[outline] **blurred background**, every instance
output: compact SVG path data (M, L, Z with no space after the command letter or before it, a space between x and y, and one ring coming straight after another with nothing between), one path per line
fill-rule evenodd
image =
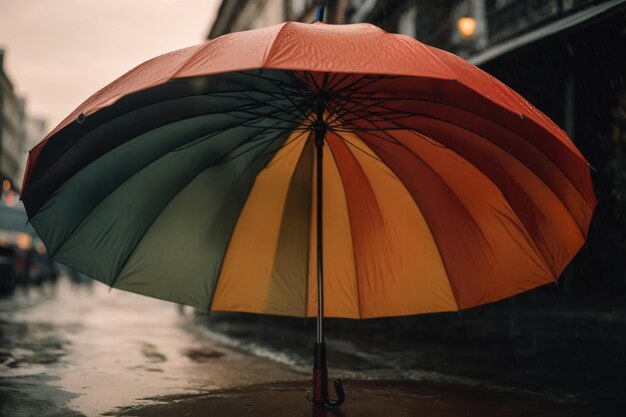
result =
M556 283L504 301L462 312L365 321L329 320L329 367L355 370L354 377L446 378L451 375L548 396L558 401L578 401L615 412L626 409L621 398L626 390L626 46L626 0L329 0L326 14L328 23L368 22L460 55L515 89L565 130L593 167L593 180L598 200L587 242ZM287 20L313 22L317 0L130 1L37 1L0 0L0 180L3 186L0 213L0 305L6 314L0 318L0 362L10 369L21 366L12 350L24 342L18 336L10 340L5 336L15 321L10 312L38 304L29 288L54 287L59 279L81 285L89 279L51 261L35 232L28 225L18 196L28 150L88 95L151 56L233 32L277 24ZM182 315L184 321L206 326L253 353L261 351L279 361L306 369L314 326L311 320L197 312Z

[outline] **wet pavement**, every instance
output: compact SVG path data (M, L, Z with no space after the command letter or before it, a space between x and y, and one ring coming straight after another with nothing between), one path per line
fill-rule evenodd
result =
M0 416L171 416L176 415L229 416L399 416L626 416L624 404L626 355L620 356L626 328L626 316L619 311L603 316L584 314L584 320L572 313L553 317L534 312L492 309L489 323L470 311L454 321L444 316L366 321L327 320L330 375L343 378L348 398L340 412L327 413L309 405L305 399L309 384L313 321L227 314L202 315L177 305L111 289L100 284L74 285L62 278L57 285L18 290L14 295L0 299ZM572 319L576 326L570 340Z
M201 333L190 324L187 316L181 315L178 306L129 293L113 290L97 283L90 286L72 286L62 279L57 288L47 287L22 291L0 302L0 416L66 416L77 415L96 416L121 406L151 403L142 398L176 394L204 392L213 389L301 377L284 365L218 345L205 331Z

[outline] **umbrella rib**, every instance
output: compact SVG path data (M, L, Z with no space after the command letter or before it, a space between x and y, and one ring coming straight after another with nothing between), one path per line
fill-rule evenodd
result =
M309 71L306 71L302 73L305 77L307 82L307 86L309 91L314 94L321 89L319 85L315 79ZM311 88L313 85L314 89Z
M173 152L179 151L196 145L204 141L212 138L234 127L230 126L218 130L210 134L181 146L174 149ZM260 128L265 127L269 129L273 129L283 131L288 129L280 129L276 128L278 122L271 126L259 126L249 125L244 123L237 126L242 126L256 128ZM241 155L247 153L244 150L243 152L228 160L231 160ZM246 143L253 143L262 140L260 139L255 139ZM258 134L262 136L262 133Z
M290 91L288 90L298 91L297 87L291 85L285 82L279 80L275 78L267 77L261 75L255 74L248 72L243 71L235 74L251 77L262 80L268 82L277 87L282 91ZM230 83L243 86L249 89L246 91L269 93L274 93L269 91L259 89L258 84L247 84L240 80L228 80Z
M469 110L467 108L461 107L438 101L422 99L401 97L377 97L377 98L388 102L399 101L430 103L439 105L449 107L462 112L468 113L474 116L492 123L499 126L504 129L513 133L517 136L521 137L511 130L511 129L495 120ZM408 116L421 115L423 114L415 112L404 112L384 106L379 106L380 108L401 114L404 114ZM551 159L543 150L534 143L529 141L526 141L549 159ZM569 177L558 165L556 167L569 179ZM358 116L349 120L358 120ZM566 146L560 141L558 141L559 144ZM545 129L539 125L538 126L545 131ZM589 164L585 161L582 161L587 165ZM431 116L424 115L426 118ZM574 183L570 179L570 182Z
M293 120L275 116L280 111L273 111L275 112L265 114L248 110L244 110L246 111L241 111L242 113L250 115L256 118L251 120L259 120L265 118L273 119L274 120L278 120L287 123L293 123ZM247 126L251 126L252 121L248 119L242 118L240 119L247 120L243 124Z
M235 93L238 96L231 96L225 95L220 92L216 93L208 94L206 95L210 97L227 98L236 98L241 99L242 95L247 98L250 104L245 105L246 109L250 108L254 109L258 106L265 106L274 108L277 111L284 112L295 115L295 113L290 106L280 107L278 105L270 103L266 101L254 98L245 92L240 91ZM228 113L245 112L248 110L237 109L232 110L215 112L218 113ZM275 94L268 95L285 99L287 97ZM296 110L300 110L298 107Z
M366 75L368 74L361 76L356 79L345 86L344 86L334 91L339 94L346 92L351 93L358 91L375 83L386 77L382 76ZM360 86L356 87L359 83L364 82L365 80L365 84Z
M274 105L269 104L265 102L259 102L268 107L274 108L274 111L266 113L265 114L246 109L247 110L241 110L241 109L233 111L233 113L242 112L240 113L248 114L254 116L258 118L269 118L282 121L293 125L293 119L288 119L276 116L281 113L285 113L287 112L283 109ZM293 113L288 113L295 117L298 115ZM253 106L249 106L252 108L256 108L257 104ZM304 113L300 114L304 116Z
M330 81L328 86L328 90L332 92L335 91L339 91L335 89L343 82L351 76L354 74L350 73L342 73L344 74L337 73L333 73L333 74Z
M418 112L403 112L408 117L415 116L428 118L452 125L470 131L510 155L522 164L548 187L559 199L573 219L583 236L585 235L583 231L574 218L574 214L572 213L559 194L555 192L553 188L547 184L543 178L538 175L523 161L516 156L500 146L500 145L468 127L460 125L454 122L431 115ZM526 140L521 136L500 123L472 112L453 106L448 106L468 113L489 123L491 123L505 130L531 146L551 161L553 160L540 148L533 143ZM344 118L346 131L381 131L381 127L369 128L359 127L350 123L355 120L363 120L363 116L355 114L353 118ZM554 167L559 170L568 181L580 198L589 203L585 197L576 187L572 180L557 164L553 163ZM385 128L385 130L413 130L410 128L394 122L396 120L400 120L403 118L396 118L394 119L385 119L385 121L394 124L397 128ZM431 103L444 104L420 99L416 99L416 101ZM381 108L392 111L393 109L377 104ZM375 123L368 119L374 126Z
M348 108L344 110L339 114L339 118L341 118L345 126L349 124L345 122L350 122L354 120L358 120L363 119L361 115L349 118L343 117L350 112L357 113L355 112L366 113L366 116L371 117L381 114L380 110L376 112L370 109L376 109L377 107L384 108L381 104L386 100L378 98L374 99L371 98L375 95L372 93L368 95L368 96L358 100L348 96L341 96L344 101L352 103L352 107ZM361 100L369 100L369 102L364 102Z
M268 95L280 98L287 98L291 102L293 106L301 110L299 107L303 103L297 103L292 100L292 95L297 95L304 97L307 90L303 88L286 83L274 78L264 77L260 75L253 74L245 72L240 73L244 75L262 79L271 83L280 90L280 95L276 92L260 91L256 87L246 91L253 92L262 92ZM300 81L293 74L291 71L286 71L287 75L291 77L296 82Z
M174 102L178 100L193 97L201 97L205 96L224 97L230 98L232 97L218 95L222 93L212 94L200 93L192 95L180 97L169 98L165 100L151 102L150 105L156 105L169 102ZM205 112L201 115L226 114L229 116L243 120L249 120L246 118L240 117L232 113L237 113L239 112L246 113L246 110L239 109L227 110L222 110L211 112ZM46 170L47 171L65 163L63 158L58 158L50 164ZM100 128L110 122L124 116L125 115L118 115L108 120L104 123L96 128ZM31 186L32 186L41 175L31 178ZM264 117L268 115L262 115L259 117L259 113L248 113L257 118ZM77 141L69 146L65 151L66 152L79 142ZM247 106L254 108L258 104L248 104ZM293 120L283 120L286 122L292 124ZM146 131L146 132L155 128L163 127L162 126L158 126ZM186 120L184 119L180 119L179 121Z
M148 104L151 105L156 105L165 103L170 102L174 102L178 100L187 98L194 97L206 96L208 94L201 93L187 96L179 97L169 98L165 100L155 101ZM238 111L238 110L221 110L217 111L211 112L205 112L201 115L227 114ZM107 120L103 123L97 126L94 130L102 127L114 120L116 120L127 115L127 113L125 114L118 115ZM59 164L61 160L59 157L53 163L49 165L47 169L53 168ZM74 145L80 141L76 141L70 145L65 151L66 152L74 146ZM177 120L180 121L187 119L188 117ZM31 184L37 179L31 179ZM132 110L139 110L136 108ZM88 132L91 133L92 131ZM37 176L40 177L41 175Z
M350 100L349 96L342 97L338 96L337 95L338 99L332 99L328 103L332 110L331 110L327 124L330 125L337 122L342 116L352 110L358 106L362 106L363 104L354 100ZM345 107L346 102L352 105L349 107Z
M275 105L270 102L263 102L259 100L257 103L262 103L265 105L276 109L277 111L284 112L287 110L285 109L290 107L288 105L286 108L282 108ZM297 111L298 109L303 116L305 114L303 110L301 110L299 106L294 106ZM245 96L251 100L254 100L250 98L248 94L244 93L244 97ZM293 112L288 112L291 113Z
M334 116L328 124L334 124L341 120L345 124L345 120L344 116L350 112L359 111L354 109L360 107L366 108L364 104L356 101L352 101L348 99L342 99L346 102L350 102L351 106L349 107L347 106L336 112ZM370 113L373 115L374 113ZM367 115L366 113L366 117L368 117Z
M345 88L341 88L336 91L340 94L345 93L351 94L349 95L355 94L360 91L364 94L362 91L366 88L380 81L386 77L362 77L361 79ZM364 83L358 86L358 82Z
M231 98L241 100L242 96L246 98L248 102L257 105L274 107L284 112L294 114L296 110L301 112L302 103L298 103L294 102L290 94L286 91L276 92L252 91L252 90L245 91L226 92L218 92L207 94L207 96L216 97ZM287 104L281 107L275 101L279 102L286 99L291 105ZM251 93L261 93L265 96L262 98L256 98L251 95Z

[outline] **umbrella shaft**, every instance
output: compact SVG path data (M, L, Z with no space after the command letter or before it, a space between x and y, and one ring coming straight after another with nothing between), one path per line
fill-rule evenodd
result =
M328 73L326 73L319 91L315 103L315 110L317 118L311 127L315 133L315 141L317 161L317 189L316 193L317 201L317 208L316 212L317 216L316 226L317 232L317 261L318 295L317 334L316 343L324 343L323 326L323 318L324 306L323 301L324 297L323 290L323 230L322 202L323 190L322 186L323 180L323 148L327 126L324 120L326 87L328 82Z
M317 219L316 223L317 233L317 273L318 295L317 335L316 340L317 343L324 343L323 326L323 317L324 305L323 300L324 296L323 291L323 248L322 197L323 190L322 187L323 170L323 143L326 130L320 129L315 131L315 139L317 159L317 189L316 193L317 199Z

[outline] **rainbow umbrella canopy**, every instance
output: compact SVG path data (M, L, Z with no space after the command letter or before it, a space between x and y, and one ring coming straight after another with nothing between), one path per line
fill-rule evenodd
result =
M459 57L368 24L337 25L290 23L229 35L157 57L133 69L89 98L30 152L22 197L31 222L55 259L113 287L205 309L305 317L318 316L314 402L337 406L326 395L322 317L366 318L459 310L490 302L554 281L584 242L595 203L588 164L563 131L511 89Z

